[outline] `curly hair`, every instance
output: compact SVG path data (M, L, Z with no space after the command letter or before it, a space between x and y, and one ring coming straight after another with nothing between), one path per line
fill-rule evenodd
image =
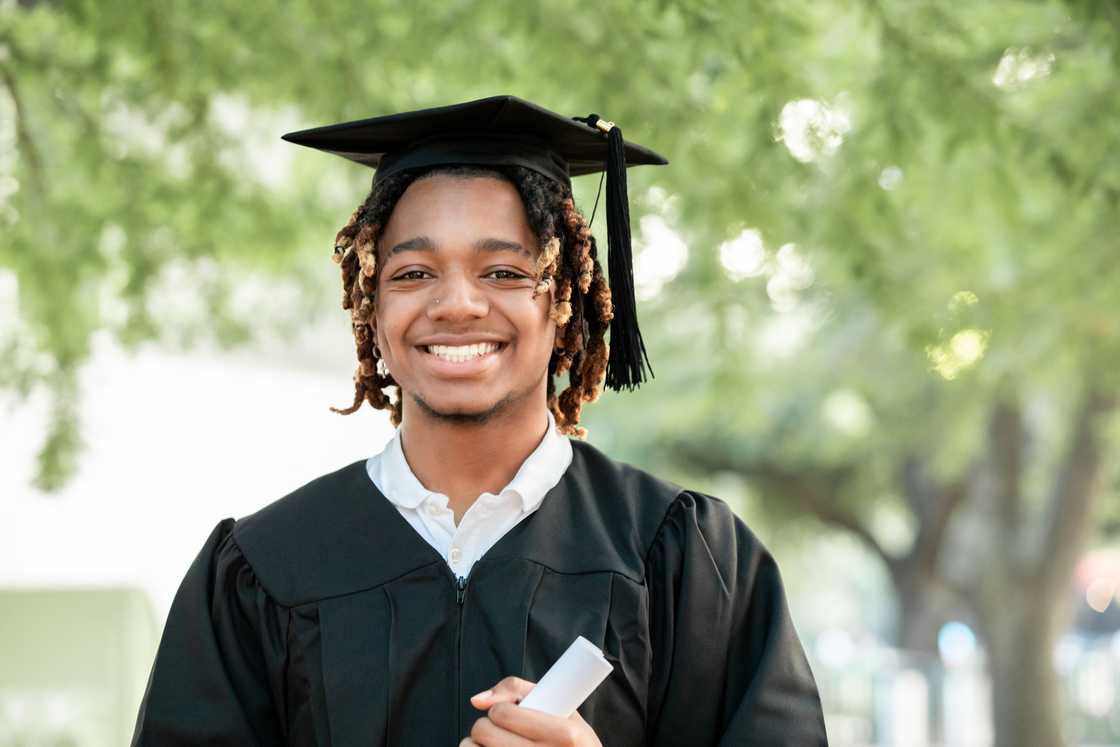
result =
M596 243L586 219L575 206L571 189L528 169L514 166L492 167L449 165L402 172L377 182L337 235L332 259L341 267L343 309L350 309L358 362L353 404L345 409L329 408L345 416L358 410L364 400L376 409L389 409L392 425L399 425L402 417L402 392L390 373L379 369L373 324L378 273L377 246L393 209L409 185L418 180L439 174L467 177L490 177L506 180L516 187L526 208L529 224L539 242L534 296L556 284L550 317L557 327L556 343L548 365L547 404L562 433L585 439L588 430L578 424L583 403L596 400L601 392L610 350L605 338L613 313L610 290L597 257ZM568 387L557 395L555 377L568 373Z

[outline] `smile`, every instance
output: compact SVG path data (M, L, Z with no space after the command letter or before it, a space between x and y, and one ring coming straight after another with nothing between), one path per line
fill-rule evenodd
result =
M482 358L494 353L503 347L504 343L487 342L460 346L436 345L420 346L421 350L441 360L456 363L462 363Z

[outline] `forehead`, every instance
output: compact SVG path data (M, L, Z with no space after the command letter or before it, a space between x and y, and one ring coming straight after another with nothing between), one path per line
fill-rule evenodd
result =
M483 176L461 176L440 174L421 178L409 185L394 207L385 230L385 237L409 238L403 234L418 231L477 232L497 232L521 236L532 233L525 206L516 187L506 180Z

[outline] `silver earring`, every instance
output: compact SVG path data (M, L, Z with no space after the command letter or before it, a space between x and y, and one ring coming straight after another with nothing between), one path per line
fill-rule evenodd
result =
M375 344L373 347L373 353L377 360L376 367L377 373L383 377L388 374L388 370L384 360L382 357L379 347Z
M441 303L440 302L440 299L436 299L434 303L437 304Z

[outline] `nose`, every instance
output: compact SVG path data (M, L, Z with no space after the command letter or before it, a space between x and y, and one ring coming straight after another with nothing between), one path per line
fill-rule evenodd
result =
M458 321L485 317L489 311L489 300L484 293L466 273L450 273L444 277L443 281L433 288L433 294L427 305L427 315L431 321Z

